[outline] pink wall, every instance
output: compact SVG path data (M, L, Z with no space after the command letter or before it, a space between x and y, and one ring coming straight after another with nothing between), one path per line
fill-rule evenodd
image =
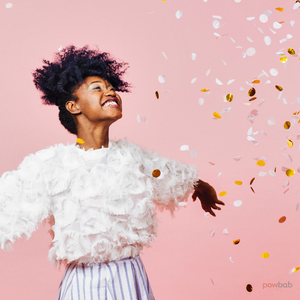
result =
M91 0L12 0L13 7L6 8L7 1L0 0L1 54L0 58L1 94L1 160L0 173L16 169L25 156L56 143L73 143L77 138L68 133L58 121L58 108L42 105L39 94L33 85L31 72L41 64L43 58L50 59L60 46L73 44L77 46L94 45L129 63L130 68L126 79L134 84L133 93L123 95L123 118L113 125L110 132L110 139L127 138L131 141L155 151L164 156L199 166L199 176L213 185L218 192L227 191L227 195L219 198L226 203L216 218L204 214L199 203L193 203L190 199L186 208L181 208L173 219L166 213L159 213L159 236L152 248L144 250L142 256L157 300L208 299L300 299L300 272L289 274L290 269L300 266L299 243L299 203L300 161L299 152L300 132L299 115L292 114L300 110L299 72L300 32L299 9L292 9L296 1L284 0L188 0L111 1ZM28 241L17 241L11 254L0 250L0 299L54 300L63 273L46 261L50 242L49 227L43 225ZM248 90L254 79L259 79L260 83L255 85L257 99L249 102ZM293 284L290 288L262 287L279 282ZM287 177L281 167L297 170L293 177ZM213 119L213 112L221 113L226 108L232 108L228 113L224 112L221 119ZM260 16L267 10L271 10L266 23L260 22ZM256 109L258 113L252 124L248 119L249 113ZM251 126L255 135L251 135L258 143L246 140ZM251 46L256 50L253 56L242 56ZM283 126L285 121L296 122L287 132ZM233 93L233 102L224 101L224 94ZM266 158L265 167L257 166L256 159ZM287 63L280 62L280 50L287 56ZM272 23L284 21L280 29L275 29ZM235 200L242 200L242 205L236 208L233 204ZM265 36L271 37L271 45L265 45ZM189 145L189 151L180 151L181 145ZM278 70L277 77L270 74L272 67ZM137 121L137 115L147 119L147 123ZM248 184L253 177L255 194ZM286 52L290 47L297 53L293 56ZM253 286L253 292L246 291L247 283ZM287 147L288 138L295 144L292 148ZM184 14L178 19L175 14L179 9ZM164 76L165 83L158 82L159 74ZM281 216L287 216L284 223L277 222ZM275 84L283 87L282 93L275 89ZM269 125L268 119L275 118L275 125ZM275 178L268 173L276 167ZM260 256L265 252L270 253L268 259ZM235 185L234 180L241 180L243 185ZM200 91L204 88L210 89L210 94ZM197 156L192 156L191 150L197 150ZM237 246L232 243L237 239L241 240ZM196 53L196 60L191 59L192 53ZM285 11L277 11L276 7L282 7ZM155 91L161 96L156 100ZM230 79L236 80L228 85ZM217 79L224 84L217 84Z

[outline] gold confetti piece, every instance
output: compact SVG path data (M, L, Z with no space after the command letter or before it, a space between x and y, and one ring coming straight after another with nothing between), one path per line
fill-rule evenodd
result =
M257 99L257 97L253 97L249 99L249 101L253 101Z
M281 86L275 85L276 89L280 91L284 90L283 89Z
M240 239L236 239L238 240L234 240L233 243L233 244L237 245L240 241Z
M155 169L152 173L152 176L156 178L160 176L161 173L159 169Z
M289 169L286 171L286 175L289 177L291 177L295 174L295 170L291 169Z
M157 90L155 93L157 99L159 99L159 94Z
M285 10L283 8L277 7L276 10L281 11L281 12Z
M83 139L79 138L77 139L77 143L81 144L85 143Z
M248 95L251 97L255 95L256 91L254 88L252 88L248 91Z
M232 94L228 94L226 95L226 99L228 102L232 102L233 98L233 95Z
M263 253L262 253L261 257L264 258L268 258L269 257L269 253L265 252Z
M293 272L292 270L293 273L297 272L300 268L300 267L293 268Z
M207 92L211 89L201 89L202 92Z
M242 181L235 181L234 183L237 185L242 185Z
M283 21L277 23L282 24L285 22Z
M287 143L290 148L293 147L293 141L290 139L288 139Z
M257 163L258 166L265 166L265 161L262 160L258 160Z
M276 174L276 168L275 166L274 171Z
M286 63L287 59L287 57L280 57L280 61L283 63Z
M280 223L282 223L286 221L286 217L285 216L281 217L278 221Z
M247 284L246 289L248 292L252 292L253 289L251 284Z
M289 121L287 121L284 123L284 127L286 130L290 128L291 124Z
M250 187L253 192L254 193L255 193L254 189L250 186Z
M256 80L252 81L253 84L257 84L260 83L260 80Z
M215 112L213 114L214 117L220 119L221 117L221 115L219 113Z
M294 55L295 55L295 53L294 49L290 48L287 49L289 50L287 50L289 54Z
M255 179L255 177L251 179L250 184L251 186L254 181Z
M223 191L219 193L219 196L224 196L228 193L225 191Z

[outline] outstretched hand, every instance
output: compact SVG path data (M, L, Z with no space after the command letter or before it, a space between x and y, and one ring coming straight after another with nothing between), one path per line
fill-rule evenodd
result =
M199 199L202 207L205 212L209 212L211 215L216 216L214 212L213 213L212 208L214 209L221 210L221 208L216 206L216 204L225 205L222 201L218 200L216 192L214 188L207 183L202 181L203 180L198 180L198 181L194 183L194 186L195 190L192 196L194 202L195 200L196 202L197 196Z

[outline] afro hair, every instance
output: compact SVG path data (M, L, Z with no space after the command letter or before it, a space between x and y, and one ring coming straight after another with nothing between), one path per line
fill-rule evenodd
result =
M115 59L111 58L109 53L89 49L87 45L81 48L77 48L72 45L63 49L59 52L55 53L53 62L44 59L42 63L46 64L40 69L36 69L32 74L34 78L34 83L37 89L42 92L43 105L56 105L59 109L59 119L62 125L71 133L77 135L77 129L71 113L65 107L66 102L72 100L76 100L73 94L87 76L98 76L108 81L113 86L116 91L125 92L129 92L130 84L120 79L128 67L128 63L122 62L117 62Z

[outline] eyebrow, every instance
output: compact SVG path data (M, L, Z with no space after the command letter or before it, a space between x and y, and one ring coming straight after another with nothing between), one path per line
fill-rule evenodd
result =
M98 82L99 83L104 83L101 81L94 81L90 83L89 86L94 83ZM115 88L109 83L108 87L113 88Z

